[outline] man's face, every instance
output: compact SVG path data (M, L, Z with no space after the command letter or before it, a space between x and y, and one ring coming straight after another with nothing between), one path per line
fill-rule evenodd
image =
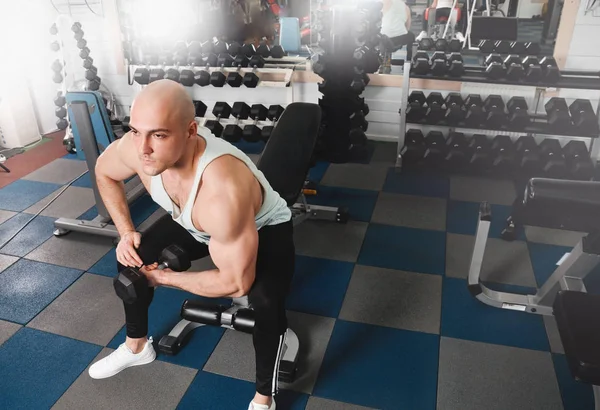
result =
M178 115L160 106L160 104L145 103L138 105L134 104L131 111L130 123L131 133L143 171L147 176L154 176L160 174L180 160L185 152L187 140L190 132L189 124L183 124Z

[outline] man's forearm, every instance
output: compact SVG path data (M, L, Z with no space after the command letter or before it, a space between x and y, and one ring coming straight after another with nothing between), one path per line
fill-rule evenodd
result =
M160 284L177 288L202 296L211 298L226 297L237 297L242 296L242 290L238 284L227 276L220 273L218 269L198 272L170 272L166 274Z
M135 230L135 227L132 221L127 201L123 182L115 181L106 177L97 176L96 180L99 192L103 202L110 215L112 220L118 231L121 235L125 232Z

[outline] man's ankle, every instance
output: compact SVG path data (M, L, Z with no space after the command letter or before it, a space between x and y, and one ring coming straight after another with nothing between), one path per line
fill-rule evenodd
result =
M143 350L145 345L147 341L147 337L137 338L132 338L126 337L126 345L134 354L138 354L139 353Z
M270 406L272 402L272 396L266 396L262 395L257 392L255 395L255 396L252 401L257 404L261 404L265 405Z

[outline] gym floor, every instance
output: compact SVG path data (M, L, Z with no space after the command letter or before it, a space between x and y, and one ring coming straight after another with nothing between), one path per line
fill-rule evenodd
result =
M285 386L278 397L278 409L529 409L593 409L592 388L571 379L553 318L487 307L470 297L465 280L475 232L479 200L491 201L494 217L482 275L500 289L530 292L547 278L557 262L579 239L581 234L528 227L525 234L512 244L498 238L518 188L510 181L457 176L439 177L394 173L395 144L372 142L369 162L357 164L317 164L309 176L319 183L319 195L309 200L317 204L349 206L351 219L347 224L311 220L296 227L297 269L288 305L290 326L296 331L302 344L297 381ZM246 409L254 392L252 336L211 326L196 329L188 345L175 357L161 355L150 365L127 369L111 379L92 380L86 371L90 364L112 352L124 339L124 312L111 284L115 271L115 251L110 239L73 232L63 237L53 237L53 221L60 216L90 219L96 216L89 175L83 176L0 251L0 408L163 409ZM67 183L86 170L86 163L64 153L59 136L5 163L14 173L0 175L0 241L1 245ZM159 287L150 310L150 331L156 343L178 320L182 300L196 296L177 290ZM145 196L131 207L137 225L158 208ZM600 275L592 275L588 288L600 293ZM194 265L206 267L206 260Z

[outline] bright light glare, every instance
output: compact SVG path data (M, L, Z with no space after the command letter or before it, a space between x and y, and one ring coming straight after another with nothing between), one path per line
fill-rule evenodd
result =
M162 0L144 0L138 2L138 6L131 16L136 32L143 38L156 40L175 39L182 30L189 26L195 17L194 14L195 9L189 0L168 1Z

